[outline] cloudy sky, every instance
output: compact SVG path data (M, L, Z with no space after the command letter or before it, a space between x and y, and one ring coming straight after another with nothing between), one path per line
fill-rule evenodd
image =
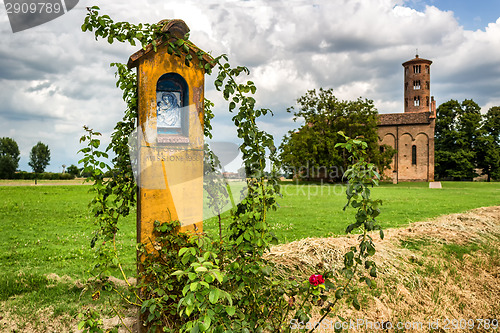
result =
M88 6L99 5L102 13L110 15L115 21L148 22L154 23L166 18L182 18L191 29L191 40L201 48L215 55L227 53L233 65L247 65L251 71L251 78L258 87L256 98L260 107L271 108L276 116L264 119L260 125L273 134L278 144L286 132L299 126L285 110L294 104L296 99L310 89L333 88L337 97L343 99L368 98L373 100L380 113L403 112L403 62L414 57L417 47L420 57L432 60L431 91L438 105L451 99L473 99L485 110L500 103L500 1L496 0L262 0L147 1L119 1L80 0L77 7L51 22L13 34L4 6L0 6L0 137L11 137L17 141L21 150L20 170L31 171L28 165L30 148L40 140L49 145L52 158L48 171L61 172L61 164L76 164L80 157L75 153L80 149L79 138L83 133L82 125L86 125L102 132L106 141L124 109L120 91L115 87L114 69L109 67L110 62L127 62L128 57L138 49L117 42L111 45L102 40L96 41L91 33L83 33L80 28ZM235 133L221 96L212 87L213 79L207 77L206 96L216 102L215 139L221 141L235 141Z

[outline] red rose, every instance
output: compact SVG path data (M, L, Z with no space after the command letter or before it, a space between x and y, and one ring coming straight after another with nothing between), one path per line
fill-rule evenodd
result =
M325 282L322 276L323 275L314 274L310 276L309 281L313 286L318 286L316 285L323 284Z

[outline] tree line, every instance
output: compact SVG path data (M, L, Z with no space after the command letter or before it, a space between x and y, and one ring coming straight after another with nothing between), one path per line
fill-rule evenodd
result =
M2 137L0 140L0 179L9 179L16 178L16 173L19 165L20 157L20 152L18 144L14 139L7 137ZM47 145L43 144L42 142L38 142L30 151L29 164L35 174L43 173L50 162L50 150Z
M481 114L479 105L472 100L467 99L460 103L454 99L440 105L437 110L435 133L435 174L438 179L449 180L470 180L481 175L486 175L487 181L500 180L500 107L496 106L489 109L485 115Z
M368 145L367 158L376 165L381 174L389 167L396 150L386 145L380 146L377 130L378 124L378 113L372 100L358 98L354 101L344 101L335 97L332 89L327 90L320 88L319 91L311 90L297 100L297 107L291 107L286 110L293 115L293 120L302 120L306 122L298 129L289 131L284 137L280 147L280 155L285 175L290 176L299 176L304 179L322 179L330 181L341 181L349 156L343 151L334 146L343 140L338 131L344 132L350 137L361 137ZM461 103L452 100L440 105L437 110L435 133L435 173L438 180L471 180L479 175L486 175L488 180L500 180L500 106L493 107L484 115L480 113L481 108L472 100L466 100Z

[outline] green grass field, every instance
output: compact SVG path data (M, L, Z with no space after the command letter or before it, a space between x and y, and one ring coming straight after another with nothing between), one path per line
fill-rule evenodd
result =
M82 291L71 284L58 284L48 289L46 275L52 273L84 281L92 275L91 268L93 253L89 246L94 226L87 205L91 197L88 186L58 186L0 186L0 302L7 301L10 307L14 307L23 315L50 305L54 308L54 312L76 314L82 304L90 303L90 294L80 295ZM445 182L442 189L429 189L427 183L384 184L372 190L372 197L383 199L382 213L379 220L384 228L403 226L410 222L423 220L444 214L456 213L483 206L500 205L500 183L483 183ZM354 210L342 211L345 201L344 187L340 185L299 185L287 183L282 188L283 197L279 201L280 209L270 213L269 218L275 232L282 243L306 237L324 237L335 234L342 234L347 224L353 221ZM135 212L121 222L118 240L125 271L131 275L135 270ZM205 223L204 228L207 233L216 235L217 229L215 218Z
M94 226L86 205L91 197L86 186L8 186L0 188L0 272L8 271L45 274L50 273L65 274L78 278L86 276L92 256L89 246ZM429 189L426 183L404 183L396 185L386 184L373 189L372 196L383 200L382 213L378 219L384 228L403 226L411 222L423 220L444 214L455 213L482 206L500 205L500 183L480 183L448 182L443 184L443 189ZM283 198L279 199L280 209L269 214L269 219L280 242L287 242L306 237L325 237L335 234L342 234L347 224L351 223L353 216L353 209L342 210L345 203L344 185L287 184L282 187ZM135 213L121 221L119 237L126 270L130 272L134 272L135 220ZM211 219L204 226L206 232L215 235L217 226L215 219Z
M73 317L80 311L82 304L91 304L91 293L82 293L82 288L75 288L75 280L84 281L93 275L90 270L94 255L89 246L94 225L87 208L91 196L88 192L89 186L0 186L0 301L7 301L8 308L20 317L25 318L28 323L35 319L39 309L51 307L55 315L66 314ZM129 273L136 271L133 260L135 233L135 222L133 217L123 223L120 248L129 247L128 251L123 251L126 255L125 266ZM47 279L47 275L55 273L60 277L66 276L70 278L57 284Z
M404 226L412 222L420 221L441 215L461 212L478 207L500 205L500 183L470 182L443 182L443 189L428 189L428 183L402 183L395 185L385 183L378 187L372 189L372 199L383 199L382 212L378 219L383 228L390 228ZM281 242L287 242L307 237L326 237L333 234L343 234L347 225L353 222L353 209L349 208L344 211L342 209L346 202L345 195L345 186L339 184L335 185L299 185L289 184L282 187L283 198L279 200L280 209L269 215L270 220L276 227L275 231Z

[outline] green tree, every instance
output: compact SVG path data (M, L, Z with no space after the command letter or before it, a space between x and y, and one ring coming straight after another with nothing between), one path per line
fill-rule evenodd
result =
M80 171L77 166L76 166L73 164L71 165L67 168L67 172L70 174L75 176L75 177L79 176L80 172Z
M337 99L334 95L332 89L325 90L320 87L319 91L311 90L297 100L298 109L291 107L286 110L294 115L294 122L298 119L305 119L305 124L297 130L290 131L286 134L280 147L280 156L286 172L309 179L319 178L333 180L341 178L348 165L348 153L335 147L338 142L342 142L344 138L337 133L341 131L350 137L362 137L368 146L367 152L369 161L375 164L381 172L390 165L395 150L388 146L382 151L379 147L377 130L378 118L378 113L371 100L358 98L354 101L346 101Z
M486 174L488 183L492 179L500 180L500 107L496 106L489 109L487 113L483 116L482 129L482 135L479 139L479 143L477 153L477 166L482 170L482 174Z
M17 169L20 158L20 153L19 148L15 140L11 138L7 137L2 137L0 140L0 178L12 178L15 173Z
M477 153L480 142L482 136L480 107L472 100L465 100L461 103L455 100L451 100L440 105L437 110L435 133L435 171L438 179L471 179L477 176L476 170L477 160Z
M42 142L38 142L32 149L30 153L30 158L29 165L35 173L43 173L47 165L49 165L50 157L50 151L47 145L43 144Z

